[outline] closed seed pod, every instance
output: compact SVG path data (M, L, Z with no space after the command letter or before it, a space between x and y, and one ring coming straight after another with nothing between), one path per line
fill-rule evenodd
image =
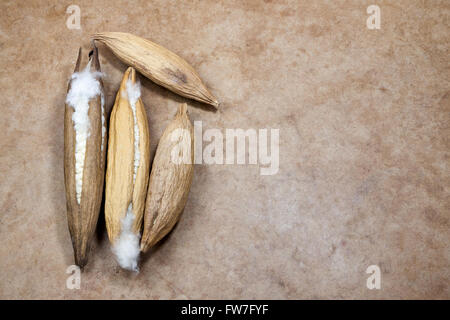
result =
M64 170L68 224L74 250L75 263L82 268L87 262L92 240L96 227L102 199L105 169L106 131L104 100L104 94L97 49L94 45L85 68L80 71L80 67L88 56L82 54L82 49L80 48L76 66L69 84L65 107L64 136Z
M99 41L106 45L118 58L128 65L133 67L146 77L158 84L182 96L212 105L217 108L219 104L218 100L212 95L203 83L199 76L192 66L183 59L171 51L155 43L137 36L128 33L116 32L104 32L93 35L94 39Z
M145 252L170 232L178 220L185 206L187 199L193 176L194 167L193 163L194 159L194 141L193 128L187 113L187 105L182 103L175 117L165 130L159 142L153 163L150 178L145 209L143 235L141 241L141 251Z
M138 271L139 242L149 174L149 159L150 155L148 122L144 106L140 97L140 85L136 78L136 71L131 67L125 72L111 113L108 149L105 200L105 217L108 236L118 263L121 267L129 270Z

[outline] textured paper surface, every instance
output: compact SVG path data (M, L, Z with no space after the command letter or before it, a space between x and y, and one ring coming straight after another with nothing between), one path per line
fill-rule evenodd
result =
M75 1L64 1L56 5L38 1L2 1L0 5L0 88L2 93L0 151L0 298L148 298L152 299L253 298L291 299L311 298L450 298L449 161L450 79L448 1L381 1L381 30L367 30L367 1L226 1L171 2L165 1ZM66 268L74 262L66 217L63 166L63 118L67 83L75 63L79 45L88 48L90 34L100 31L123 31L146 37L176 52L191 63L222 104L215 113L200 103L188 102L191 120L203 120L203 129L218 128L225 134L225 128L280 128L280 170L275 176L260 176L258 165L197 165L186 209L174 231L162 244L144 257L138 276L119 269L112 256L102 217L86 271L81 276L81 290L66 289ZM184 99L142 78L142 97L149 119L152 157L163 130ZM101 68L105 73L106 107L109 112L126 66L99 44ZM367 290L365 268L374 264L381 267L381 290ZM66 8L73 3L81 8L81 31L66 28Z

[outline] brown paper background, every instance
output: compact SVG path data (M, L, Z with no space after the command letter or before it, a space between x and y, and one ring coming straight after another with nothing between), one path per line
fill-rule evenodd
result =
M376 1L381 9L381 30L366 29L367 9L372 1L160 1L59 1L57 5L42 1L2 1L0 5L0 89L2 98L0 120L0 298L147 298L151 299L256 298L285 299L318 298L450 298L449 281L449 197L450 44L449 1ZM89 264L82 275L80 291L66 289L66 268L74 262L66 217L63 166L63 119L65 94L79 46L88 47L90 34L99 31L123 31L146 37L178 53L191 63L222 104L215 114L199 103L189 102L191 120L202 120L204 129L219 128L224 134L226 128L280 128L280 169L275 176L260 176L258 165L195 165L195 176L185 211L175 230L161 245L144 257L138 276L119 269L113 258L101 219ZM187 101L141 77L143 98L149 120L153 154L159 137L181 102ZM108 111L111 107L125 66L103 47L99 46L105 79ZM373 263L381 267L381 290L367 290L365 269ZM66 8L73 3L81 8L81 31L66 28Z

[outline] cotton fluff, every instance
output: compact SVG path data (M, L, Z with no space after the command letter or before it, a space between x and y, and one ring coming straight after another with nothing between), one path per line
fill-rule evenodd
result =
M140 250L139 243L140 235L133 232L132 229L133 222L135 218L132 203L130 203L128 207L127 212L121 223L121 232L119 237L113 247L113 251L119 264L122 268L138 272L138 259ZM139 83L133 84L129 79L126 84L126 91L133 115L134 121L134 163L133 184L135 182L140 160L139 141L139 130L136 113L136 103L140 96L141 95Z
M78 205L81 201L83 174L87 139L90 134L89 132L90 124L88 116L89 106L89 101L101 93L101 87L98 79L102 74L99 72L94 72L90 71L91 59L83 71L72 74L71 79L71 87L66 98L66 103L74 109L72 117L76 134L75 155L75 170L76 194Z
M140 98L141 94L139 81L134 84L129 79L126 84L126 88L129 102L131 106L133 114L134 122L134 166L133 183L135 181L140 160L139 141L139 130L136 113L136 101Z
M122 268L137 272L139 271L138 266L138 259L140 250L139 245L139 241L140 237L139 234L135 234L132 229L133 221L134 223L135 216L132 209L132 204L130 203L127 210L126 216L122 219L121 224L121 232L119 237L116 241L112 249L116 257L117 261Z
M105 109L104 110L105 100L104 95L102 90L101 95L101 108L102 116L101 114L102 130L102 136L101 151L103 151L104 147L104 139L106 134L106 130Z

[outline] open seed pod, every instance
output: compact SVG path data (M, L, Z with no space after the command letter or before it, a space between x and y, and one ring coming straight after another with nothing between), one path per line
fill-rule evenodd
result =
M101 79L100 66L97 49L95 45L89 56L80 49L75 69L69 84L65 108L64 135L64 168L67 210L68 224L74 250L75 263L82 268L87 262L92 239L95 231L102 199L105 169L106 131L103 85Z
M165 130L159 142L153 163L150 178L145 210L143 236L141 242L141 251L145 252L165 236L169 233L179 219L186 203L193 176L194 168L194 139L193 128L187 113L187 105L182 103L175 117Z
M193 67L183 59L171 51L155 43L137 36L128 33L118 32L101 32L93 35L94 40L98 40L104 44L121 60L128 65L133 67L146 77L158 84L182 96L212 105L217 108L219 104L218 100L214 97L206 87Z
M108 235L117 261L122 268L138 271L139 242L149 174L150 147L148 122L144 106L140 97L140 84L137 80L135 70L130 67L126 71L121 82L111 114L108 148L105 200L105 218Z

